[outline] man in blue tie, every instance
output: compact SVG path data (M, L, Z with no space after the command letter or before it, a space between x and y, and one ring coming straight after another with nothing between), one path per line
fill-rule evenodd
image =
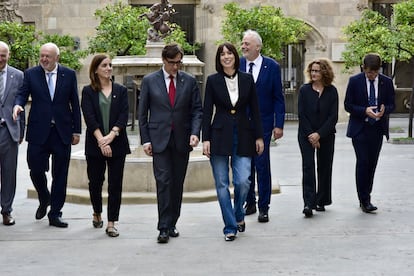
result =
M344 102L346 111L350 113L347 134L348 137L352 138L352 142L356 156L356 185L358 197L362 211L370 214L378 208L371 203L371 195L373 184L374 176L381 148L384 134L389 140L389 114L395 109L395 93L392 79L378 72L381 67L381 59L379 55L375 53L370 53L365 56L363 60L363 72L351 77L349 80Z
M65 202L68 172L71 152L71 145L79 144L81 129L81 119L76 72L59 64L59 48L53 43L46 43L41 46L39 56L39 65L26 70L24 74L24 81L16 97L13 112L13 119L17 119L31 96L31 104L27 127L26 138L28 143L27 160L30 171L30 177L37 192L40 204L34 217L39 220L46 216L48 206L50 205L48 216L50 226L65 228L69 225L61 219L61 210ZM48 189L46 173L49 169L49 159L52 155L51 169L52 179L51 190Z
M278 139L283 136L283 131L285 112L285 106L281 78L281 72L279 64L271 58L261 55L262 39L256 31L248 30L244 33L241 48L243 56L240 60L240 70L246 72L250 72L253 76L255 82L260 111L264 134L264 149L263 154L256 156L252 159L251 184L249 192L246 201L245 212L246 216L257 212L256 207L255 183L257 172L258 200L258 205L259 211L258 222L269 222L269 217L268 213L272 190L270 156L270 146L271 138Z

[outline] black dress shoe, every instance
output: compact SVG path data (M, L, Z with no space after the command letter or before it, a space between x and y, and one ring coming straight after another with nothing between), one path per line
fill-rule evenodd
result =
M226 242L227 241L234 241L236 237L237 236L233 233L229 233L227 234L226 234L224 238Z
M175 226L173 227L171 227L169 231L169 236L172 237L177 237L179 236L179 232L176 228Z
M306 218L309 218L313 216L313 212L311 208L307 206L305 206L303 210L303 214L304 214Z
M243 223L238 223L237 229L238 227L238 232L245 232L246 224L245 222L241 222Z
M48 205L39 205L39 206L36 212L35 217L38 221L39 220L46 216L47 208Z
M68 223L64 222L60 217L55 217L57 218L49 218L49 225L52 226L58 227L61 228L66 228L68 227Z
M249 215L253 214L257 212L256 205L257 204L246 204L245 209L244 207L245 211L245 215Z
M366 204L364 204L360 203L360 206L363 212L368 213L370 213L377 210L378 208L370 203Z
M269 217L267 212L264 212L260 211L259 213L258 220L259 222L264 223L268 222L269 221Z
M325 211L325 207L322 205L317 205L315 209L316 211L320 212L324 212Z
M4 213L2 214L3 218L3 224L7 226L10 226L15 224L15 220L14 219L11 215L12 214L6 213Z
M161 230L157 240L158 240L158 243L168 243L169 239L169 231L167 230Z

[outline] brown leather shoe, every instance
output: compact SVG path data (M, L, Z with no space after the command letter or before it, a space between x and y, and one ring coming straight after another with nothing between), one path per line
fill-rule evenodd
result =
M13 225L15 224L15 220L14 219L11 215L11 214L4 213L3 215L2 213L3 219L3 224L9 226Z

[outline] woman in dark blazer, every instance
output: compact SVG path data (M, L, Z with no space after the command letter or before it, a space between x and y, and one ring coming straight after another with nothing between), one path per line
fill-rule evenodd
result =
M237 232L245 232L244 211L243 207L250 185L251 158L256 154L261 154L264 148L263 139L263 132L254 80L251 74L238 71L239 65L239 57L236 49L230 42L219 45L216 55L216 74L210 75L207 80L205 93L202 131L203 145L203 152L210 160L214 176L218 200L220 205L225 226L223 230L226 241L234 241ZM234 208L232 204L229 189L230 182L229 177L229 161L232 169L234 192ZM213 117L214 108L215 112Z
M113 224L118 220L121 201L123 174L126 155L130 153L129 144L126 131L126 127L129 114L127 88L111 81L112 75L112 67L111 60L107 55L101 54L97 54L93 59L90 66L89 73L91 84L83 88L82 95L81 106L87 127L86 131L85 152L87 164L87 172L89 180L89 187L90 197L94 212L93 217L93 227L98 228L103 227L103 222L101 217L102 209L102 188L105 176L106 165L108 167L108 224L106 230L107 235L111 237L116 237L120 234Z
M302 182L304 206L303 214L307 217L313 217L313 208L317 211L325 211L325 206L332 204L331 193L332 167L334 151L335 134L336 130L335 128L338 118L338 96L337 89L331 84L334 78L334 74L330 62L326 59L313 60L308 66L305 73L311 81L305 84L300 88L298 100L298 112L299 120L298 139L302 157ZM317 168L317 188L316 186L315 163L315 152L316 150Z

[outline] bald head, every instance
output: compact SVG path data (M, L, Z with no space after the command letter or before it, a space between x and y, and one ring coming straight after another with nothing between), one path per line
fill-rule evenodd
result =
M0 41L0 70L3 70L7 64L9 59L10 54L9 53L9 45L2 41Z

